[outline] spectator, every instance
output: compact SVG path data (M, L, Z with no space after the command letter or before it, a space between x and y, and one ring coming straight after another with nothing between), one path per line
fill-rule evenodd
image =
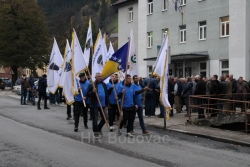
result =
M29 90L30 86L28 81L26 77L26 74L23 74L21 81L21 105L27 105L26 101L27 91Z
M176 113L181 113L182 109L181 108L181 97L182 87L182 83L178 80L177 76L175 79L174 77L174 101L176 109Z
M202 80L200 75L198 75L197 74L196 79L197 84L194 92L194 95L205 95L206 93L206 83ZM198 114L199 114L198 118L205 118L204 113L204 109L202 108L198 108ZM204 103L204 100L201 98L197 98L196 101L197 105L200 105L202 107Z
M237 85L237 90L238 96L237 94L237 99L241 101L246 101L247 100L247 96L246 94L249 90L248 84L247 83L243 81L243 77L239 77ZM239 106L240 106L242 112L245 112L245 108L242 102L240 102Z
M187 113L185 116L188 117L189 115L189 96L192 95L192 89L193 85L192 81L190 77L187 77L186 81L185 79L186 83L183 89L182 96L183 96L185 105L186 105ZM190 113L191 115L191 110Z

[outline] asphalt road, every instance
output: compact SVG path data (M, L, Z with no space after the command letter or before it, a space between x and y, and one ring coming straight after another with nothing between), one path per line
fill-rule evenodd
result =
M99 140L94 139L91 126L92 122L88 122L89 129L84 129L83 122L79 128L79 132L74 132L74 120L66 120L66 107L60 106L49 106L51 110L37 110L35 106L27 105L28 106L20 105L20 100L4 95L0 95L0 167L28 167L39 166L43 167L47 166L56 167L62 166L75 167L82 166L91 167L99 166L103 167L130 166L140 167L171 166L210 167L221 166L219 167L250 166L250 148L241 146L224 143L202 138L147 127L152 133L150 136L142 136L138 123L135 123L135 138L131 139L124 136L117 136L115 132L109 132L107 128L103 127L104 136ZM123 132L125 135L125 128Z

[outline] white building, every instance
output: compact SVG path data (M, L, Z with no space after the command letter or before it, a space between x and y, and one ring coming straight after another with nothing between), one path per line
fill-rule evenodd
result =
M202 74L208 77L214 74L221 75L227 73L234 74L235 79L241 76L248 81L250 78L250 5L250 0L179 0L180 4L178 4L179 9L175 12L175 0L120 0L112 5L118 7L118 42L120 48L127 40L131 29L133 29L139 65L140 76L147 76L152 70L153 61L144 61L147 60L155 60L161 45L164 36L167 30L169 33L169 41L171 60L169 68L173 76L185 77L193 75Z

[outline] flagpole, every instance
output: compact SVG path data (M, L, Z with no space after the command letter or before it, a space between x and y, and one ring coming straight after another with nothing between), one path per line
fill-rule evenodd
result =
M114 93L115 97L118 97L117 96L116 89L114 85L113 79L111 77L112 85L114 86L113 90L114 88ZM117 105L119 112L120 114L121 112L121 110L118 99L116 98L116 99Z
M148 80L147 86L149 89L149 85L151 81L153 73L154 73L155 67L154 67L152 71L152 73L150 77L149 78L149 82ZM145 102L145 98L147 91L148 90L146 90L143 96L143 104Z
M124 82L124 93L122 95L121 107L119 113L120 111L118 126L118 132L120 129L121 117L123 104L124 100L125 88L126 83L126 79L128 67L128 60L129 56L130 44L130 39L129 37L128 45L128 49L126 63L126 68Z
M101 103L99 98L97 92L95 92L96 97L101 110L103 116L106 124L107 128L109 128L109 124L108 123L105 115L102 106L101 108ZM95 89L95 85L93 81L91 81L91 83L93 87L93 89ZM88 73L91 74L89 70L89 68L87 68ZM93 48L92 51L92 60L93 58L93 54L94 56L93 52Z
M81 95L82 98L83 98L84 97L82 91L80 83L78 79L77 79L80 91ZM83 103L84 105L85 108L86 106L85 100L82 99Z

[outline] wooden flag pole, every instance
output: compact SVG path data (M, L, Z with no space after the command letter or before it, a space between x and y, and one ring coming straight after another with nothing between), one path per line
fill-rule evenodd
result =
M116 89L112 78L111 79L113 87L114 86L113 90L114 88L114 93L115 97L118 97L117 96ZM121 112L121 110L118 99L116 98L116 99L117 105L119 112L120 114Z
M101 105L100 99L99 98L97 92L95 92L96 97L101 110L103 116L106 124L107 128L109 128L109 125L106 118L105 114ZM93 81L91 81L93 88L94 89L95 89L95 85ZM87 68L88 73L90 74L89 68ZM93 58L93 48L92 50L92 60Z
M118 126L118 132L120 130L120 126L121 120L122 116L121 118L123 104L124 100L125 88L126 83L126 79L128 67L128 60L129 56L130 44L130 39L129 37L128 46L128 50L126 62L126 68L124 82L124 86L123 90L124 88L124 93L122 95L121 107L119 113L120 111Z
M148 80L147 86L149 89L149 85L151 81L153 73L155 69L155 66L152 71L152 73L150 77L149 78L149 82ZM145 98L147 91L148 90L146 90L143 96L143 104L145 102Z
M81 95L81 97L84 97L82 91L80 83L81 82L77 79L80 91ZM85 108L86 106L85 100L82 99L84 106Z

